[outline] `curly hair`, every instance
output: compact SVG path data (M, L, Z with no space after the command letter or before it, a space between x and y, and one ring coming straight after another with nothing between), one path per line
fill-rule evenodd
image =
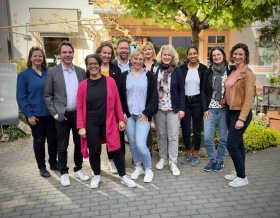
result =
M245 58L244 62L245 64L249 64L250 61L249 56L249 50L247 45L243 43L239 43L234 46L232 48L230 52L230 58L232 63L234 63L233 59L233 55L234 51L240 48L244 50L245 54Z

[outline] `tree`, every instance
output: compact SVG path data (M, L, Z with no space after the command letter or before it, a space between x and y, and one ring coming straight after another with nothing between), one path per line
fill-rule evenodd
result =
M263 21L279 10L280 0L198 0L124 0L120 0L121 4L126 8L126 14L129 14L136 18L147 18L151 23L155 23L162 27L167 26L174 30L191 29L192 31L192 44L199 47L199 33L203 30L210 28L210 26L216 26L220 31L224 25L225 25L231 29L236 29L240 30L247 24L257 21Z
M275 62L280 59L280 17L278 16L270 19L260 28L258 29L259 35L258 46L264 48L264 52L263 56L264 56L266 61L273 62Z

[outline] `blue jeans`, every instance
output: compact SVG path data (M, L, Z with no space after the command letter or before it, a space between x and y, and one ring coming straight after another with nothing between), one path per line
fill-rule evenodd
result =
M226 121L226 108L209 108L210 116L207 120L204 120L204 139L209 161L216 162L220 163L225 161L226 151L226 145L228 133ZM217 123L218 125L219 140L218 144L217 155L215 148L214 139L216 127Z
M145 169L145 170L150 169L152 164L151 162L151 158L149 150L146 143L147 142L147 138L150 128L150 122L147 122L143 124L140 123L140 119L139 115L133 115L127 119L127 123L126 130L127 135L133 160L136 166L141 164L142 163Z

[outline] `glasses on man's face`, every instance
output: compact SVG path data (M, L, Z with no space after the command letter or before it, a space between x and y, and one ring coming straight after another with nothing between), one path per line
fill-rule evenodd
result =
M98 66L100 65L96 62L91 62L93 63L88 63L87 66Z

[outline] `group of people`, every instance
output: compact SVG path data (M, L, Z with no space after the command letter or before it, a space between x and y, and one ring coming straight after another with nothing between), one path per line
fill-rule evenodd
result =
M152 182L154 175L152 168L152 160L151 149L153 142L150 123L154 121L157 133L159 160L155 167L159 170L168 164L170 170L174 176L180 176L180 171L177 166L180 124L182 128L183 141L186 147L186 154L180 163L184 164L190 162L193 167L199 164L199 153L201 141L202 119L204 126L204 140L209 162L203 169L207 172L211 171L222 172L227 149L230 154L236 170L224 177L230 181L229 186L238 187L249 184L245 171L245 151L242 137L252 117L251 106L255 81L254 75L248 66L249 60L249 54L248 47L244 44L240 43L233 47L230 53L232 65L227 62L225 52L219 47L212 48L209 58L211 64L209 68L199 62L198 57L198 49L194 47L189 47L186 54L187 62L180 67L178 54L172 45L163 45L157 55L152 43L148 42L130 52L129 40L121 39L117 45L118 60L116 59L112 44L108 42L102 42L97 48L94 54L88 55L85 59L86 71L73 64L74 48L70 42L64 41L59 45L58 52L62 63L47 69L46 58L42 49L38 47L32 47L29 53L27 67L24 71L19 74L17 84L17 99L20 110L26 117L32 131L34 151L40 175L47 178L51 175L46 168L45 157L45 142L47 138L50 169L61 171L61 185L69 187L70 183L67 162L67 153L69 142L70 131L72 131L74 146L74 176L83 181L89 180L89 176L82 170L83 158L88 158L93 173L90 188L98 188L101 180L101 152L102 144L106 143L108 159L108 167L112 173L118 173L121 179L121 183L129 187L136 187L135 180L144 175L144 182ZM135 168L130 177L126 175L125 162L125 149L124 130L126 133L131 154ZM219 136L219 144L216 152L214 140L217 125ZM191 131L194 135L193 150L191 144Z

